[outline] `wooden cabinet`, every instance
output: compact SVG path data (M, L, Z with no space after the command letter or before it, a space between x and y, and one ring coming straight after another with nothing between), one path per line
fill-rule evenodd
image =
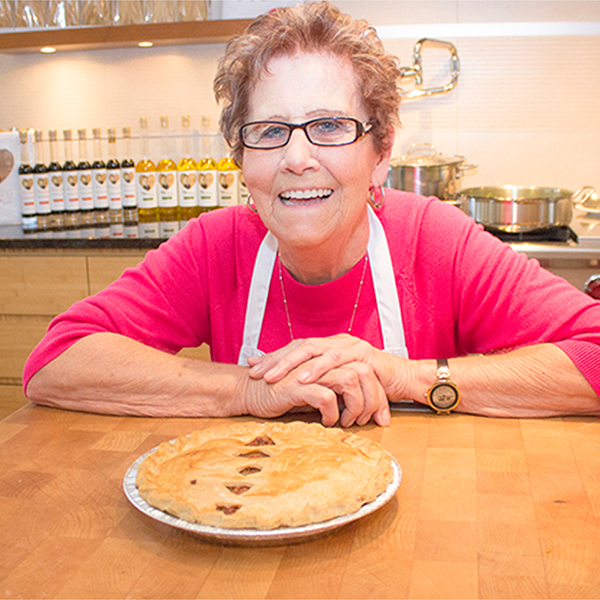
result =
M53 315L63 311L74 302L88 296L88 290L86 268L86 258L82 256L28 256L16 255L12 256L0 255L0 270L2 285L0 289L0 314L9 315Z
M0 419L27 402L22 392L22 370L27 357L44 335L52 318L65 310L73 303L99 291L118 278L126 268L133 267L144 259L146 250L134 250L65 251L53 250L0 251ZM181 355L209 361L209 350L206 345L199 348L183 349Z

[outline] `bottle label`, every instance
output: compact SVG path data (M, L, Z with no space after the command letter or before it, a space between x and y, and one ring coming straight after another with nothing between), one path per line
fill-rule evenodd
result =
M48 214L51 212L50 203L50 198L48 185L49 181L47 172L43 173L36 173L33 175L34 179L34 185L35 209L38 214Z
M107 186L108 204L110 210L118 210L122 208L121 181L121 174L120 169L107 169Z
M140 173L135 173L135 186L137 201L137 208L142 209L157 208L158 204L157 200L156 181L156 174L152 172L144 172Z
M239 204L247 204L250 194L248 189L246 186L243 174L243 172L240 172L239 181Z
M214 207L218 206L218 195L219 193L217 183L218 174L216 170L198 170L198 205L202 207Z
M124 208L132 208L137 207L136 190L135 171L134 167L127 167L125 168L121 168L120 172L121 176L121 201Z
M239 170L230 171L218 171L218 204L220 207L224 207L238 204L239 192Z
M63 174L64 198L65 202L65 209L68 211L79 211L79 199L77 175L76 171L65 171Z
M152 238L156 239L159 238L159 222L143 222L138 224L138 232L139 238Z
M97 239L109 239L110 237L110 227L107 225L103 226L99 226L95 228L94 233L94 238Z
M124 238L129 239L139 238L139 229L137 223L133 224L124 224L123 229L123 234Z
M158 185L158 206L161 208L170 208L178 206L177 189L177 171L157 171Z
M92 170L85 169L77 172L79 200L79 206L81 210L93 210L94 206L93 200L92 183Z
M108 208L107 176L106 169L92 169L92 183L93 205L95 209L104 209Z
M179 205L182 207L194 207L198 206L197 172L194 170L183 170L178 172L178 185Z
M113 239L122 239L124 236L124 227L122 223L112 223L109 227L109 237Z
M168 238L172 236L179 231L179 221L159 221L159 237L164 238Z
M55 171L50 173L49 174L49 188L51 211L54 212L61 212L65 210L64 194L63 177L63 173L60 171Z
M22 215L35 215L36 211L35 201L34 182L33 173L19 175L21 210Z

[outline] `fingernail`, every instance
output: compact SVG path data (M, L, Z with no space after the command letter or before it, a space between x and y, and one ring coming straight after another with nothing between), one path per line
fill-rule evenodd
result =
M306 371L305 371L298 377L298 381L302 383L309 381L311 375L310 372Z

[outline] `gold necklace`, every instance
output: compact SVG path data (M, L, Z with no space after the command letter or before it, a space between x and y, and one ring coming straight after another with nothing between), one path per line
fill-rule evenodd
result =
M287 322L291 340L294 340L294 337L289 312L287 299L284 286L281 262L279 255L278 258L278 272ZM351 333L364 281L368 259L368 254L366 254L363 263L363 268L353 309L347 333Z

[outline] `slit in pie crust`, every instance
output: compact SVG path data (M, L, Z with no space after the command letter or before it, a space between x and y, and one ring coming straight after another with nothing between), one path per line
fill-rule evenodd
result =
M150 505L189 522L223 528L268 530L283 527L294 527L321 522L357 511L362 505L372 501L384 491L393 478L392 457L376 443L341 429L324 427L316 423L262 423L246 422L210 427L161 445L138 466L136 483L140 496Z

